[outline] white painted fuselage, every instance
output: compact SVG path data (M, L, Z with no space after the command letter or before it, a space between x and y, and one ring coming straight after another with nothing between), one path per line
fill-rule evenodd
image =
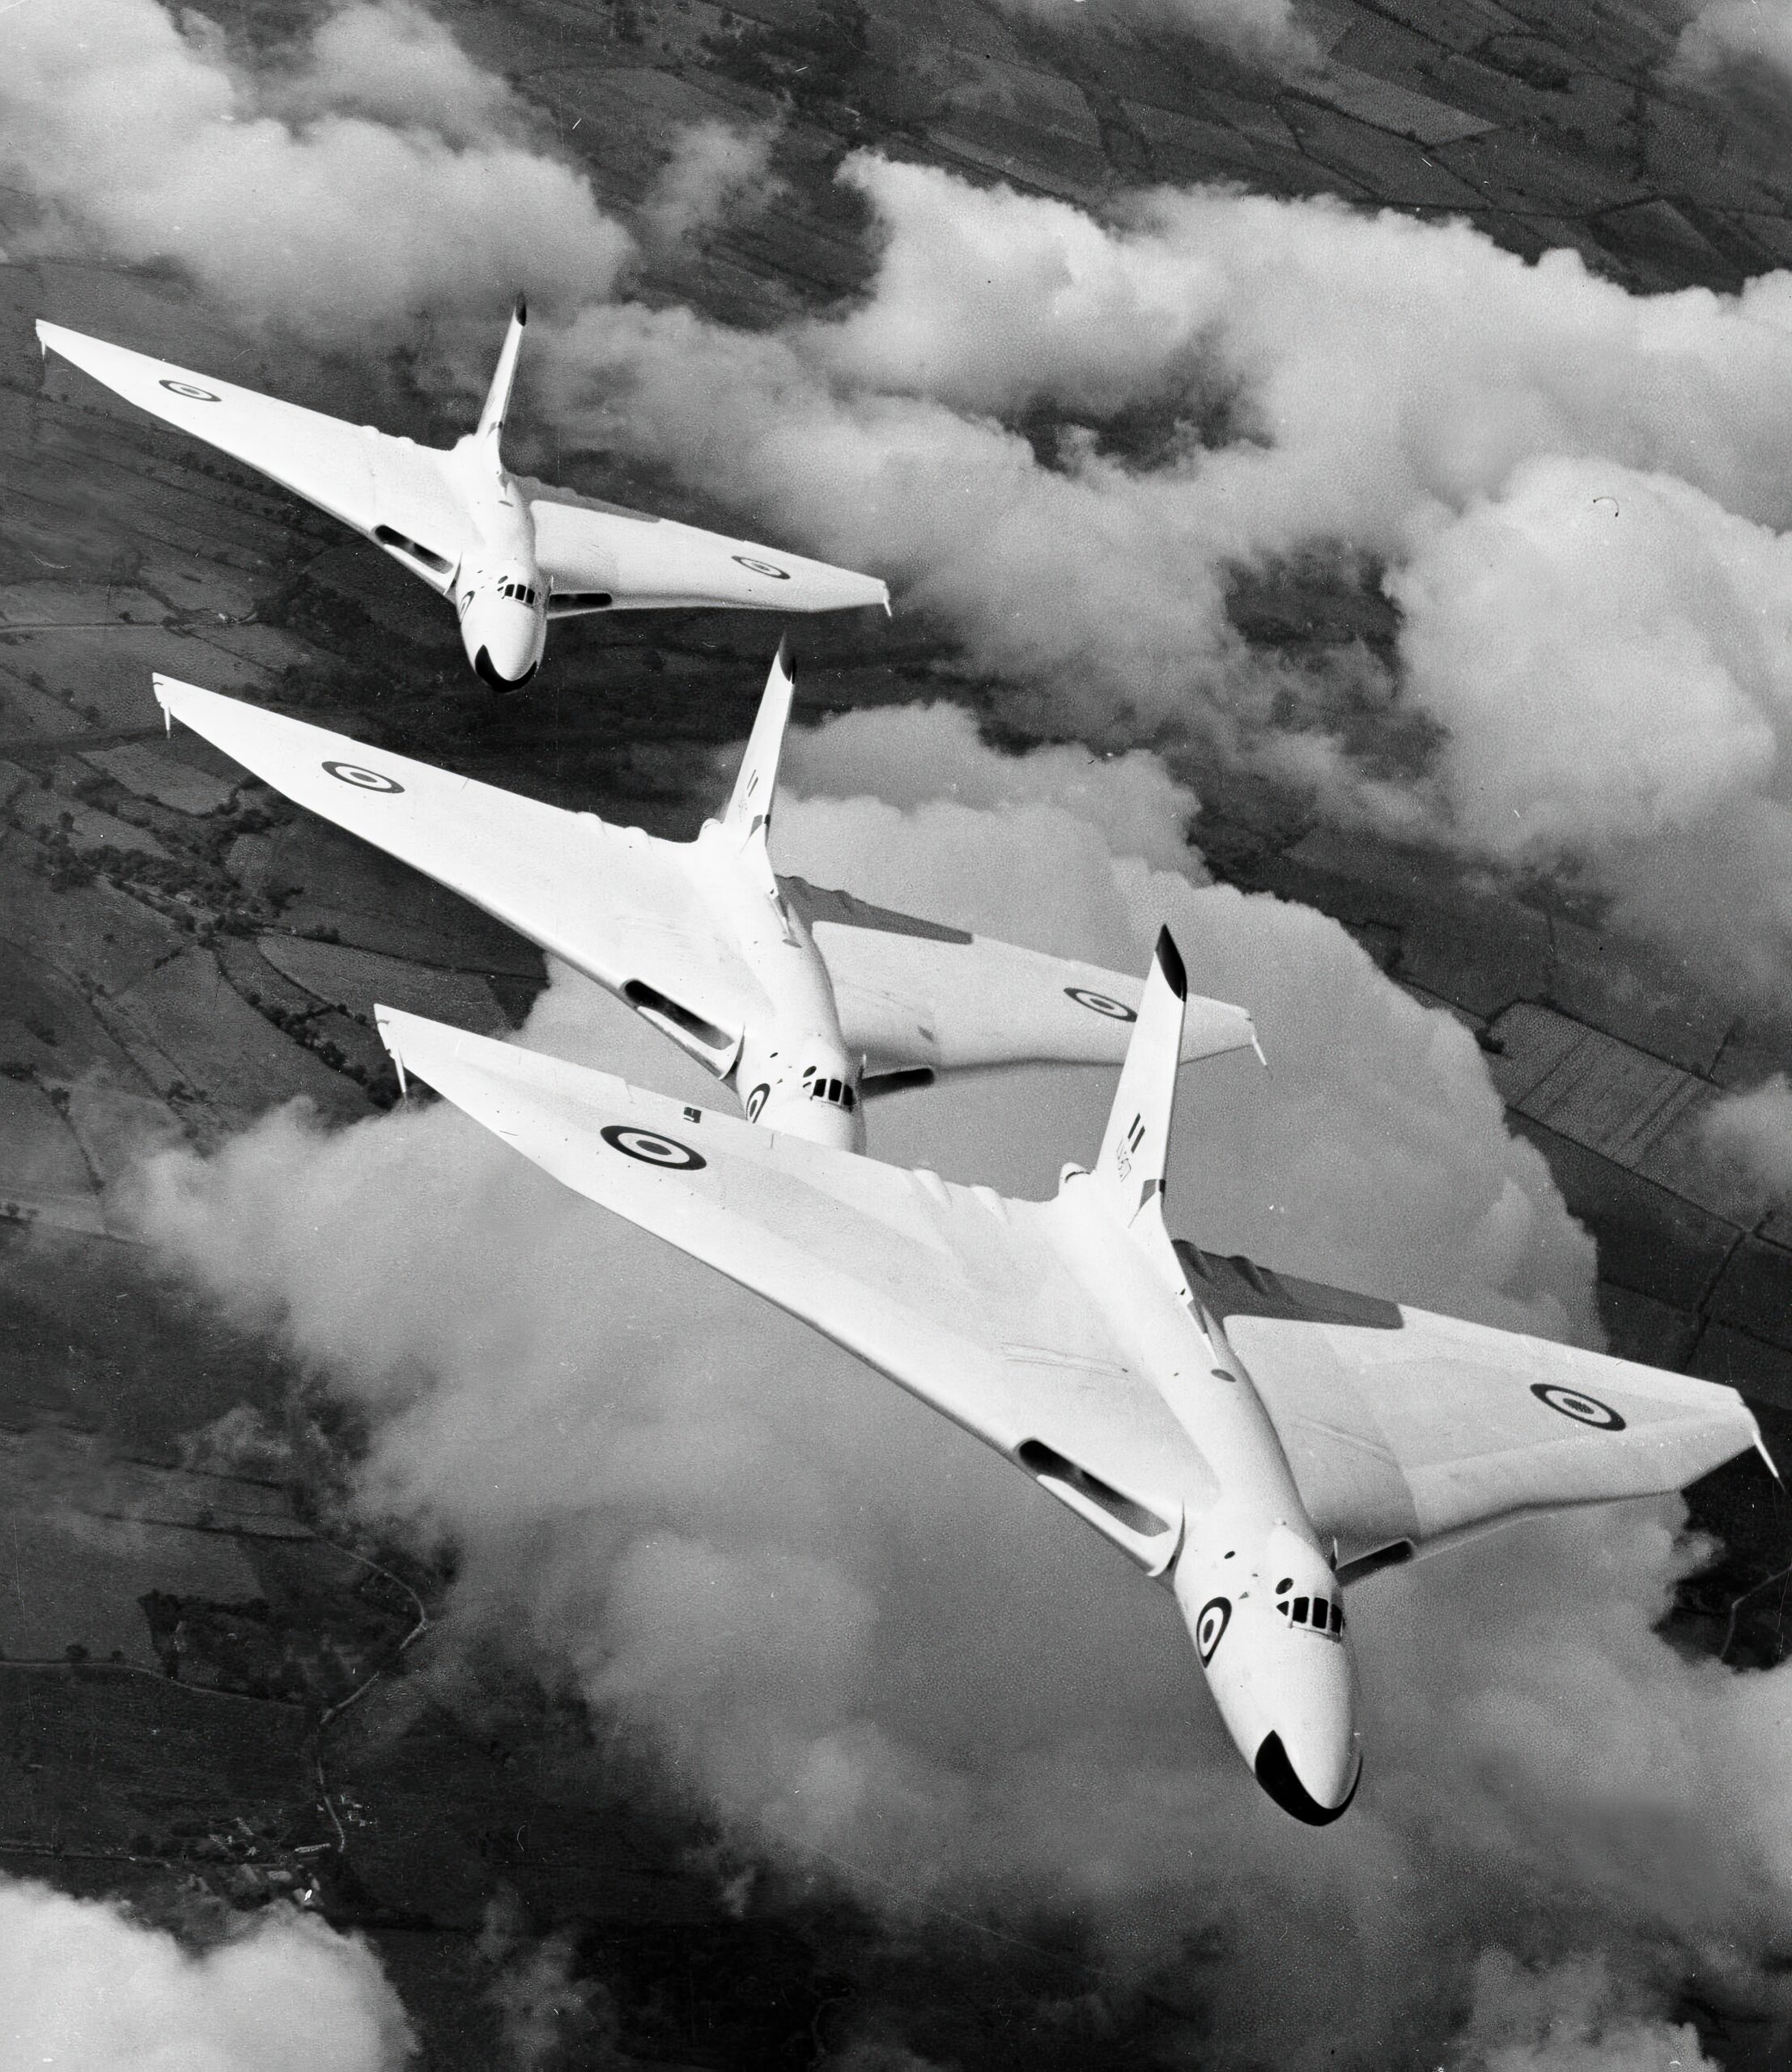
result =
M1108 1535L1168 1582L1188 1628L1215 1701L1233 1739L1270 1795L1296 1816L1319 1825L1343 1812L1354 1793L1360 1768L1355 1675L1337 1579L1306 1509L1274 1424L1221 1325L1194 1300L1153 1200L1127 1228L1115 1221L1089 1176L1071 1172L1048 1214L1055 1246L1187 1436L1197 1463L1182 1479L1180 1535L1166 1561L1116 1531Z
M503 464L499 448L502 421L461 438L448 456L448 465L465 502L472 537L452 580L452 594L464 648L477 673L495 691L520 690L533 677L545 652L550 584L537 564L533 520L529 503Z
M860 1082L864 1060L850 1055L843 1037L831 980L805 921L783 899L759 834L741 847L721 822L707 822L686 856L686 866L717 924L726 932L763 996L763 1008L749 1020L727 1077L749 1121L837 1149L861 1153L865 1144Z

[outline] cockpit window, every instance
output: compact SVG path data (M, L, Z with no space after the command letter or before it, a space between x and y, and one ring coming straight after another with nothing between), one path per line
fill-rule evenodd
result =
M837 1078L809 1077L813 1068L809 1068L804 1076L809 1080L808 1092L809 1098L825 1101L851 1112L856 1107L856 1095L850 1085Z
M1341 1637L1346 1627L1342 1603L1337 1599L1322 1596L1302 1596L1290 1603L1287 1593L1293 1588L1292 1578L1285 1578L1277 1585L1276 1608L1291 1624L1300 1625L1330 1637Z

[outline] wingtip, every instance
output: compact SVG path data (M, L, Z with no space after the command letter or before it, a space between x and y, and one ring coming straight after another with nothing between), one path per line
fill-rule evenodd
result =
M1186 1000L1187 990L1187 974L1182 956L1166 925L1161 928L1155 949L1156 965L1172 991L1179 1000Z
M528 321L528 310L526 294L519 291L513 308L513 319L519 326L526 326Z
M787 630L781 635L774 661L774 668L794 684L795 669L790 633Z
M1755 1432L1755 1448L1766 1467L1776 1481L1783 1486L1784 1479L1768 1447L1757 1424Z

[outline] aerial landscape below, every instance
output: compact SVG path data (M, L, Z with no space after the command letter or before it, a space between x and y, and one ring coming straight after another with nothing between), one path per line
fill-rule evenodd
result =
M235 712L486 787L608 842L677 845L727 806L783 633L796 656L768 862L865 1029L974 941L980 971L1048 977L1068 1034L992 1043L938 984L904 1051L816 1081L840 1110L818 1140L922 1170L954 1199L1048 1203L1094 1163L1158 930L1187 960L1190 1028L1165 1228L1250 1365L1280 1315L1346 1335L1376 1304L1592 1348L1738 1391L1771 1454L1792 1460L1792 11L1722 0L120 0L0 11L0 2064L151 2062L204 2040L220 2065L914 2067L1784 2065L1790 2054L1786 1607L1792 1509L1747 1439L1674 1496L1521 1526L1386 1573L1348 1574L1369 1756L1348 1819L1287 1822L1238 1767L1171 1599L1032 1483L788 1318L558 1187L452 1105L401 1087L375 1006L615 1076L728 1127L686 974L720 968L687 913L628 924L662 980L618 1000L599 902L567 886L575 947L460 895L469 819L421 869L348 831L208 731ZM541 568L572 512L726 548L734 574L487 600L528 618L514 669L464 638L416 527L347 521L148 414L66 340L445 452L482 422L534 501ZM58 2039L34 1981L167 1966L168 1987L125 2039ZM757 541L813 573L816 607L786 626Z

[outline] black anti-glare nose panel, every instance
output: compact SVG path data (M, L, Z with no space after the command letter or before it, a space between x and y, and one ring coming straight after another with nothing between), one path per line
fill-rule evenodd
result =
M1254 1767L1259 1784L1284 1811L1309 1825L1322 1826L1336 1820L1351 1805L1361 1780L1361 1765L1344 1800L1336 1807L1325 1807L1313 1798L1297 1776L1278 1734L1271 1732L1259 1746Z
M518 690L526 686L536 674L538 664L533 664L519 678L511 679L502 677L492 663L488 648L482 645L474 660L475 672L495 692L501 694Z

